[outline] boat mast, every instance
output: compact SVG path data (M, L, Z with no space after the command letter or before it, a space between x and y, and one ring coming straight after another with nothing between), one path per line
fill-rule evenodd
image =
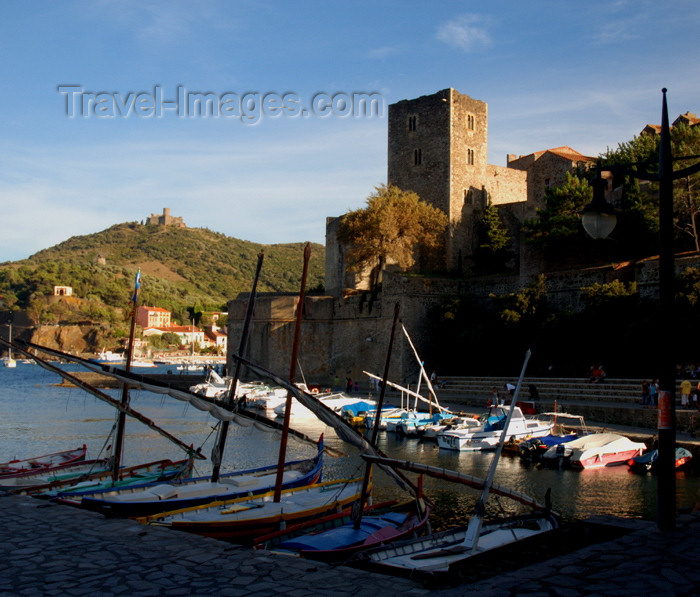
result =
M416 349L405 327L402 322L402 328L405 336L409 344L420 367L420 373L419 378L422 377L425 381L429 391L433 398L436 405L440 408L438 399L430 379L425 370L424 363L420 358ZM431 399L428 403L429 405L429 412L432 416L433 403Z
M303 268L296 316L295 331L292 349L289 378L290 384L294 384L296 372L298 349L303 311L306 281L308 270L308 265L311 253L310 243L307 243L304 248L303 261ZM279 502L281 498L281 489L282 485L288 435L289 430L292 405L292 394L288 390L285 406L285 411L279 454L278 465L273 502Z
M531 352L528 348L525 356L521 371L511 402L509 411L504 424L500 438L485 481L483 490L481 495L475 506L474 514L470 520L468 526L463 544L471 548L473 551L477 549L485 506L494 477L496 469L505 441L512 416L519 394Z
M238 354L243 354L246 346L250 321L251 321L256 295L257 286L265 253L261 251L258 255L256 271L248 303L244 324L239 343ZM211 454L211 459L213 464L212 471L212 482L217 482L220 475L220 468L226 442L229 425L229 421L221 421L216 443ZM241 368L241 362L237 361L234 375L224 401L230 404L235 400L237 392Z
M118 414L113 467L112 476L113 480L117 481L121 464L126 418L126 409L129 405L129 387L128 383L124 383L122 387L121 405L124 409L120 409ZM133 354L135 331L135 320L139 293L141 282L141 273L139 268L136 274L134 284L134 292L131 299L131 317L130 332L125 367L125 372L130 373Z
M368 462L366 465L358 511L358 515L354 523L354 529L360 529L362 518L362 514L367 496L371 474L371 463ZM370 447L376 449L377 438L380 425L379 422L385 396L387 384L383 381L381 385L379 397L376 406L376 414L374 424L372 428L372 435L370 441ZM387 352L383 377L384 380L388 379L390 362L393 347L395 332L400 310L400 302L396 301L394 309L394 315Z

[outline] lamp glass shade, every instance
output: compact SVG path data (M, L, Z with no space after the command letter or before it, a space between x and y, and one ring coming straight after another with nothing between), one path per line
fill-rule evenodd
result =
M617 218L613 213L604 213L593 211L584 211L582 218L582 224L588 235L595 239L606 239L615 227Z

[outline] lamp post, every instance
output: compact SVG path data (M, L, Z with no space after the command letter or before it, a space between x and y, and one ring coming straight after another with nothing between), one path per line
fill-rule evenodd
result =
M616 165L603 167L599 164L596 178L593 182L594 194L593 201L583 209L582 224L592 238L605 238L614 228L616 221L613 208L604 198L606 183L599 175L602 170L623 173L639 179L659 182L659 267L658 280L660 336L658 340L665 356L659 367L658 440L657 509L657 524L659 529L665 531L675 529L676 511L675 455L676 430L675 409L675 389L674 328L674 309L673 180L700 171L700 163L674 173L670 139L670 130L665 87L662 91L663 97L661 134L658 156L658 169L656 173L641 172L635 168L642 164Z

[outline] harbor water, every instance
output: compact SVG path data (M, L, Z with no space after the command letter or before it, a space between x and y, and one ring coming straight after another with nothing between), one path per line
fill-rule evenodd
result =
M114 439L110 435L116 420L115 409L79 388L62 386L60 377L34 364L19 363L16 368L0 368L0 462L74 448L84 444L88 445L88 458L99 458ZM500 460L494 482L543 501L547 489L551 489L552 507L566 519L583 519L593 515L609 515L632 518L654 519L656 515L656 477L631 473L626 466L581 471L538 468L524 463L518 457L504 455ZM197 461L195 474L206 475L211 471L209 456L214 441L217 421L208 414L173 398L140 391L130 390L131 406L167 431L193 447L201 449L207 460ZM454 452L439 449L434 443L402 438L390 433L380 432L378 448L391 457L419 462L485 478L494 453L487 452ZM243 426L231 424L221 471L277 464L280 435L251 424ZM425 494L434 502L433 527L438 528L466 521L479 495L475 489L425 477L423 484ZM364 463L354 448L340 440L332 429L314 419L292 417L292 426L316 441L322 433L325 444L344 456L324 456L324 479L335 479L363 475ZM166 458L177 460L186 456L180 448L153 430L136 421L127 420L123 462L126 466ZM676 473L678 508L690 508L700 501L700 474L693 469ZM375 501L408 497L386 474L377 470L373 476ZM316 453L314 445L291 437L287 450L287 460L311 457ZM499 514L520 512L523 506L495 496L488 501L487 513ZM116 399L121 395L118 389L101 390ZM161 367L143 373L165 373L167 368ZM62 365L67 370L78 370L76 366Z

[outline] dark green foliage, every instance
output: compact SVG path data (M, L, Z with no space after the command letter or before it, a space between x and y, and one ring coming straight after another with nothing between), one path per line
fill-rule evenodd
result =
M515 256L511 249L512 239L508 230L501 219L498 207L489 202L479 223L479 237L480 243L475 255L476 269L477 273L502 273L509 270L507 263Z
M673 346L662 346L659 341L658 302L640 297L636 284L616 281L606 284L597 284L584 289L584 308L578 312L556 311L545 300L546 282L542 277L520 292L482 300L466 295L447 299L429 314L431 334L426 359L446 375L518 375L526 349L531 348L532 354L527 373L531 376L547 375L585 377L591 365L603 365L610 377L650 378L659 376L659 365L670 350L680 362L697 362L697 339L700 334L700 269L688 268L677 279L676 315L678 328Z
M658 230L658 182L639 181L628 174L618 173L615 178L614 186L622 188L620 221L614 233L619 242L633 244L634 251L646 251L638 254L649 254L649 249L656 250L656 234ZM700 249L697 218L700 211L700 200L698 193L700 174L695 174L674 180L674 221L676 229L676 251ZM641 134L628 142L619 144L617 150L609 150L602 156L604 165L638 164L633 168L640 173L648 172L652 178L658 173L658 150L660 139L658 135ZM672 155L676 158L700 155L700 127L690 127L682 124L671 129ZM695 159L687 160L675 159L673 167L676 172L699 161Z
M0 264L0 294L4 295L6 305L16 308L28 308L32 298L51 295L54 285L73 286L75 296L96 304L88 309L91 318L100 317L99 306L104 305L114 308L126 308L132 292L134 274L139 267L142 272L142 284L139 304L168 308L177 321L186 322L190 319L188 308L200 311L219 311L240 293L249 291L254 277L258 253L263 249L265 258L258 287L259 292L298 292L302 268L304 243L262 245L227 237L204 229L146 226L129 223L116 225L99 233L72 238L51 248L43 250L25 260ZM307 284L318 289L323 289L325 258L325 247L314 243ZM107 263L100 265L98 260L101 255Z
M591 201L593 194L592 189L585 177L567 172L563 186L548 188L543 200L545 206L537 211L537 218L526 220L523 227L527 243L541 247L549 263L565 263L572 260L576 261L590 254L590 243L581 224L580 211Z

